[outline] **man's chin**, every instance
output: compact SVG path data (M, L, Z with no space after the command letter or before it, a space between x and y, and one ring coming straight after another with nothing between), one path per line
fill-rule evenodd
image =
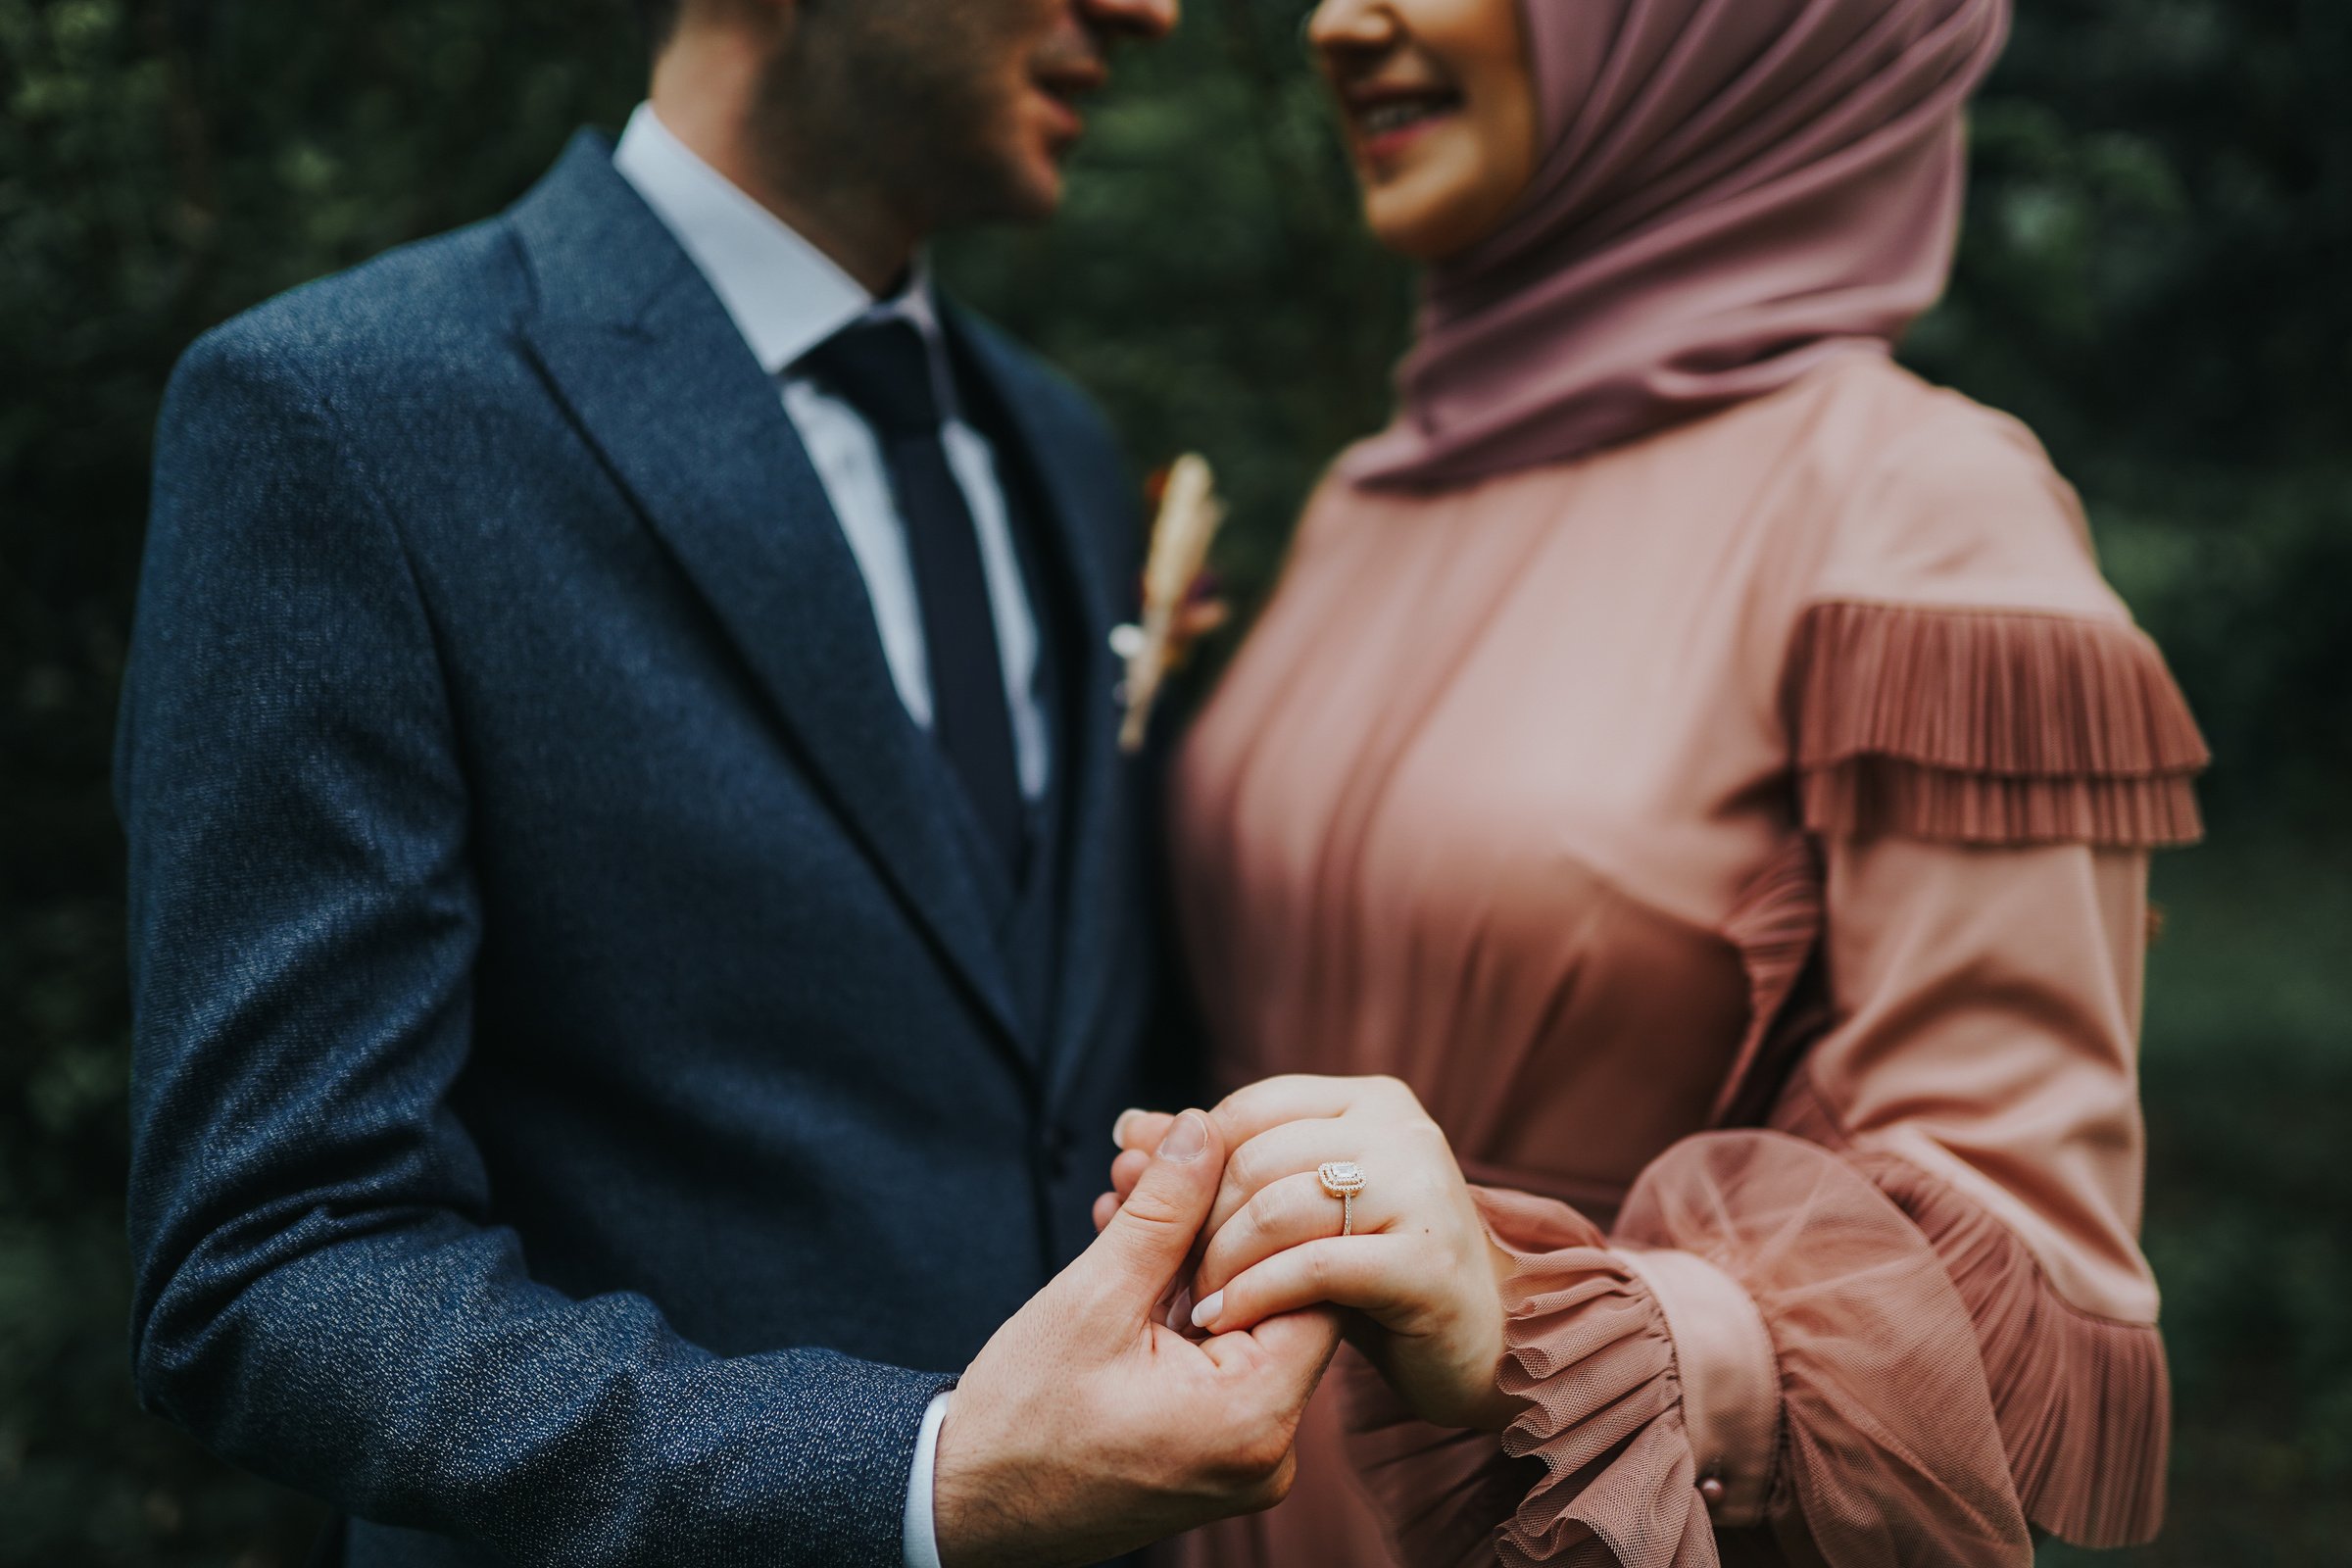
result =
M1061 205L1066 183L1058 157L1043 147L991 161L984 166L966 166L966 175L946 192L949 221L956 224L992 222L1036 223L1052 219Z
M1066 187L1066 180L1058 159L1050 154L1040 153L1024 161L1017 170L1010 170L1004 186L1004 203L1000 216L1004 220L1015 222L1043 222L1053 218L1059 209Z

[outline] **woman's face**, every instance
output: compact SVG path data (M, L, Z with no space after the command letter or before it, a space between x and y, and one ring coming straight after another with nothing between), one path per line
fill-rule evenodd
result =
M1517 0L1322 0L1310 19L1308 35L1343 114L1370 227L1381 243L1411 258L1430 262L1455 254L1494 230L1531 179L1538 160L1539 116Z

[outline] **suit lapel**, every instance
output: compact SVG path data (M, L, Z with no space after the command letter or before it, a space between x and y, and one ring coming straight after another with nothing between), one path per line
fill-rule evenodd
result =
M1109 632L1123 611L1132 612L1134 564L1112 559L1111 541L1132 522L1121 474L1090 473L1057 457L1102 450L1102 436L1057 414L1071 397L973 317L951 309L946 321L959 348L996 398L1005 427L1020 441L1033 475L1049 548L1062 568L1055 578L1075 606L1073 636L1066 660L1066 744L1062 751L1068 831L1054 1031L1047 1066L1046 1105L1056 1107L1085 1059L1093 1030L1112 981L1120 926L1145 912L1123 906L1144 895L1135 877L1121 874L1121 859L1134 851L1134 830L1123 808L1130 764L1117 749L1115 691L1122 672L1109 649Z
M540 287L540 307L523 333L550 381L732 639L831 804L1021 1058L1029 1053L967 853L950 813L954 782L928 739L907 715L889 675L864 584L824 491L771 382L692 263L616 172L601 139L582 134L545 180L511 213Z

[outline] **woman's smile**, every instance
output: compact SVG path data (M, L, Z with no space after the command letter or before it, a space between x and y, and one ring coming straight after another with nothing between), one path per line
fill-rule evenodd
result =
M1431 261L1459 252L1493 229L1523 190L1534 171L1537 118L1516 0L1323 0L1309 22L1308 35L1345 122L1369 225L1381 242L1410 257Z
M1458 123L1463 101L1460 92L1443 86L1373 82L1346 89L1343 95L1359 160L1370 167L1366 172L1375 177L1426 133L1450 122Z

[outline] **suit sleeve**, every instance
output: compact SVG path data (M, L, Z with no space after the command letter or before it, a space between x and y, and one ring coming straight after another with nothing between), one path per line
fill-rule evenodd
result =
M575 1299L532 1280L515 1234L492 1224L484 1165L447 1097L471 1049L469 978L485 921L468 861L466 777L429 616L392 515L335 413L278 342L247 323L207 338L176 372L159 430L155 498L117 759L119 800L128 839L134 1015L130 1230L135 1271L133 1365L142 1399L224 1456L368 1518L481 1542L525 1564L897 1564L913 1440L940 1378L802 1348L724 1358L681 1339L651 1300L629 1293Z

